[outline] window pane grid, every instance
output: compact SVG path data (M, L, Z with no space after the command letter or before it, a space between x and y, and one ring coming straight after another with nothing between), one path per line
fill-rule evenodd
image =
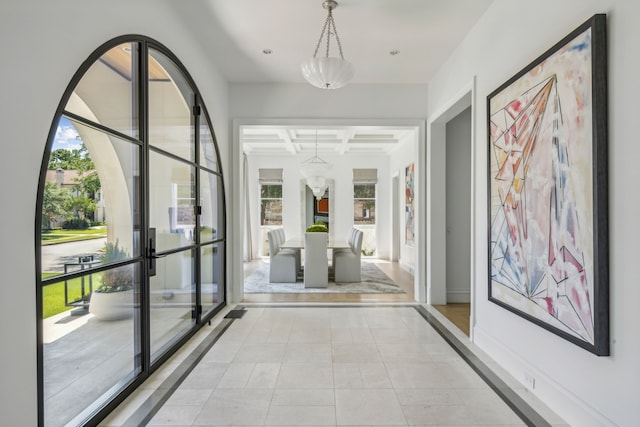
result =
M262 184L260 189L261 197L260 206L261 204L261 211L260 224L263 226L271 226L282 225L282 184Z
M109 322L104 319L61 333L57 325L65 322L45 322L39 327L44 339L38 347L42 363L38 380L39 422L47 426L88 419L136 376L143 374L144 359L150 357L151 364L194 328L196 322L225 303L224 185L215 138L206 113L202 114L199 127L191 107L196 86L174 56L159 44L147 54L147 45L154 44L145 38L122 42L120 38L91 56L92 64L82 67L76 84L63 97L54 126L76 127L73 135L58 131L48 142L48 151L60 151L50 157L47 179L40 186L42 204L36 211L42 219L40 265L41 277L37 278L40 320L72 311L99 312L88 309L90 303L98 300L96 289L106 296L121 296L124 301L109 305L128 308L125 321ZM47 240L61 239L62 222L89 223L93 245L79 249L68 249L63 261L45 266ZM157 260L157 274L151 277L143 265L145 230L154 224L146 220L145 191L158 203L148 208L158 211L151 217L166 228L157 232L165 247L163 257ZM58 378L60 369L67 369L66 377L93 383L90 391L70 403L68 396L74 387L53 388L51 378ZM99 371L78 369L74 358L60 358L58 348L76 348L87 354L82 363L91 358L102 367ZM143 331L141 295L146 288L152 298L144 303L151 314L151 328ZM105 264L106 238L124 253ZM208 185L203 190L194 178L209 175ZM147 155L158 162L146 169L142 161ZM206 241L209 245L182 244L182 235L189 242ZM91 339L87 347L84 336L98 337L99 346ZM202 316L195 305L197 301L206 306ZM57 300L56 313L46 307ZM205 265L214 267L202 272L194 270ZM73 200L62 200L64 189ZM201 145L196 148L194 143L198 132ZM203 150L199 159L194 156L197 148ZM207 237L195 240L196 231ZM96 166L84 166L97 158ZM72 228L75 235L84 229ZM56 147L61 141L68 145Z
M358 225L375 224L375 190L376 184L354 184L354 224Z

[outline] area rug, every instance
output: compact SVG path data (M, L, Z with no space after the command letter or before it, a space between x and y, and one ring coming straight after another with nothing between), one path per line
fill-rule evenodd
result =
M361 262L361 283L335 283L332 268L329 269L329 282L327 288L305 288L303 281L303 273L300 273L296 283L269 283L269 263L261 263L259 267L244 280L244 292L247 293L406 293L402 289L373 263L365 262Z

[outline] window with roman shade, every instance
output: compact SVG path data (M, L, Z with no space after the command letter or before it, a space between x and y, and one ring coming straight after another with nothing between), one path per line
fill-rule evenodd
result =
M271 168L259 168L260 197L260 203L261 209L260 224L263 226L271 226L282 225L282 195L283 169Z
M354 211L354 225L370 225L375 224L376 187L377 179L377 169L372 169L353 169Z

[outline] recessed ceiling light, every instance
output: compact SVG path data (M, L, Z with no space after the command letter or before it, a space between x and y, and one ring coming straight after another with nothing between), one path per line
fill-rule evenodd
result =
M392 50L388 53L393 56L400 54L399 53L401 52L398 50L394 49L395 50Z
M270 49L263 49L263 54L268 55L273 53L274 52Z

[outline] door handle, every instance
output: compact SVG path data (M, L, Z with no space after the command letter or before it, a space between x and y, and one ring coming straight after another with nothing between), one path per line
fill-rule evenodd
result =
M154 261L160 257L156 255L156 250L155 246L156 240L156 228L149 228L148 233L149 238L148 239L147 253L147 257L149 261L148 264L149 276L151 277L156 275L156 261Z

